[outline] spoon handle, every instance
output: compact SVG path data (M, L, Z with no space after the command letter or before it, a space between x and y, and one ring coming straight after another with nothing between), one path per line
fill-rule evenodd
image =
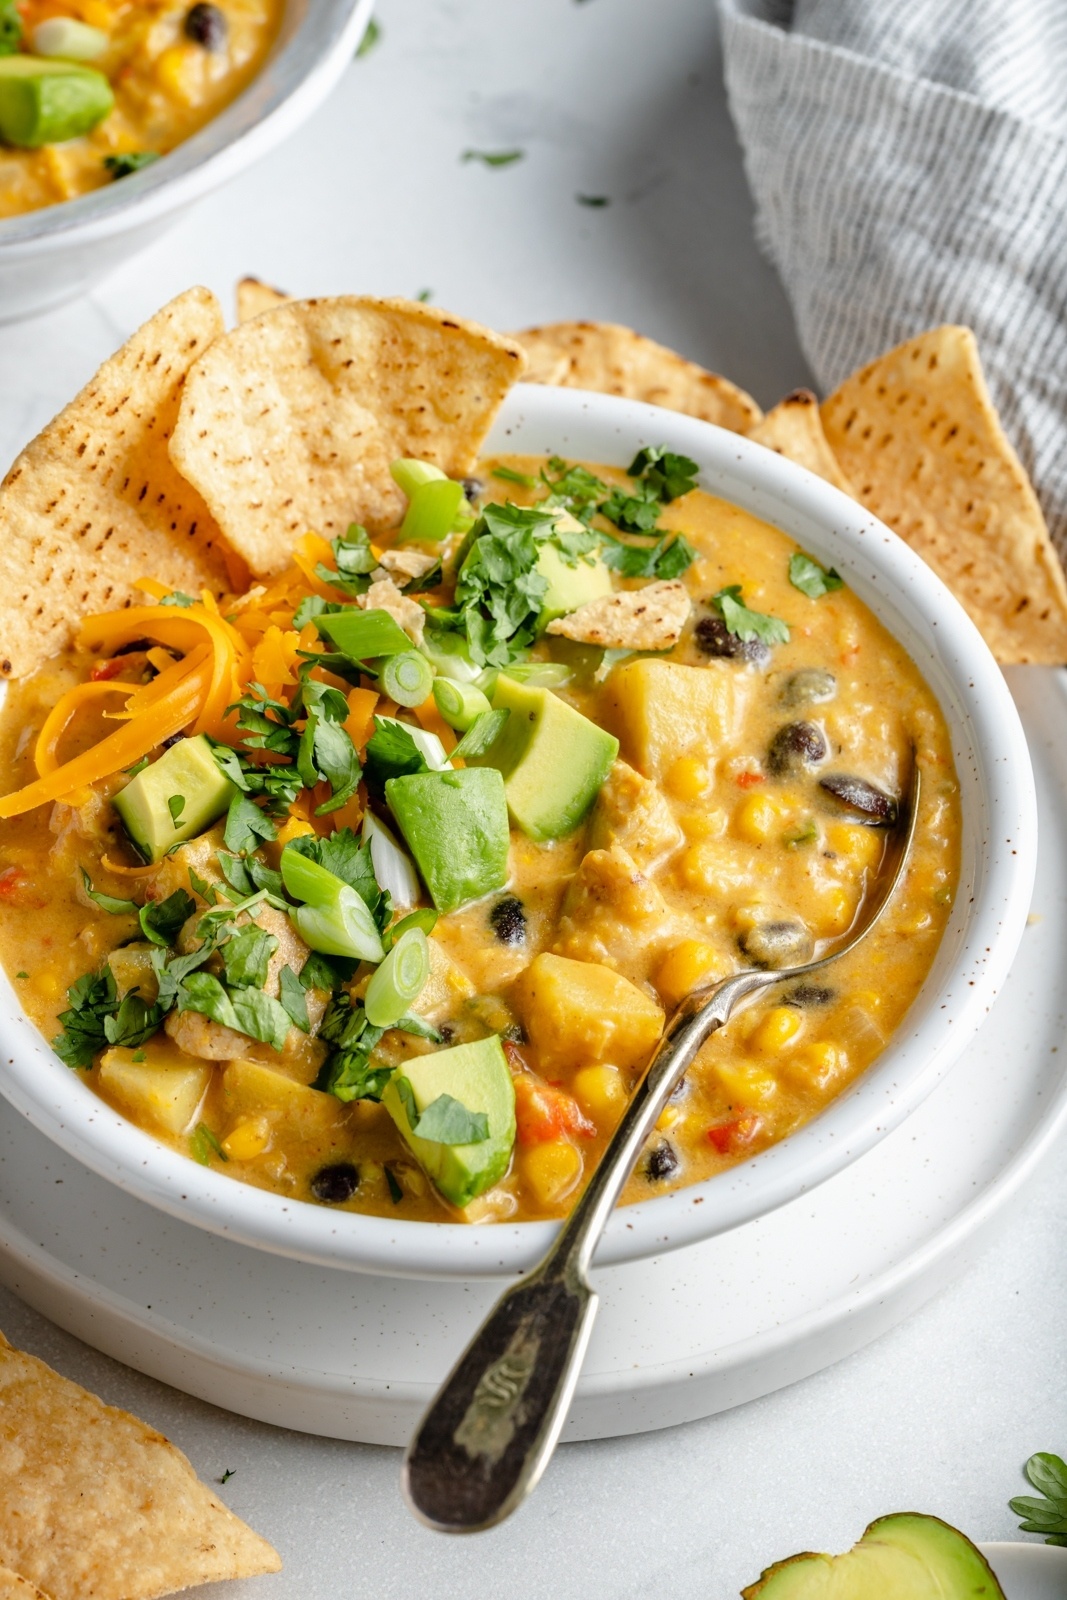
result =
M530 1276L506 1290L436 1396L410 1444L404 1462L403 1489L412 1509L429 1525L441 1531L474 1532L502 1521L535 1487L557 1443L569 1409L599 1302L586 1276L597 1243L649 1133L704 1040L726 1022L737 1000L772 981L768 972L743 972L688 998L676 1012L586 1188L542 1264Z

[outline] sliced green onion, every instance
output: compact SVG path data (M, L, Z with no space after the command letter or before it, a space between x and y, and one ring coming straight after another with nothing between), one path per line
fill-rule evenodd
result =
M391 463L389 471L394 481L409 500L413 497L416 490L426 483L436 481L447 481L447 475L438 467L428 462L411 458L399 458Z
M394 907L401 908L417 904L421 894L419 879L413 863L388 827L368 809L364 815L361 837L370 844L372 864L376 881L381 889L390 893Z
M474 685L454 683L446 678L437 678L433 684L433 694L436 707L446 722L456 731L465 733L478 716L490 712L492 708L489 699Z
M54 17L40 23L35 29L32 36L33 51L37 56L75 61L91 61L103 54L109 44L108 35L102 30L70 17Z
M503 465L499 465L491 469L491 476L495 478L522 486L529 489L537 488L537 478L524 474Z
M382 941L389 950L409 928L419 928L428 936L433 932L440 915L434 908L422 907L410 913L388 929Z
M480 668L470 659L465 638L462 634L434 628L427 628L421 648L438 675L462 683L472 683L479 677Z
M533 686L555 689L562 687L569 683L573 675L571 669L561 663L532 661L512 663L507 667L507 675L519 682Z
M417 488L411 496L399 537L404 541L438 543L454 531L466 532L476 519L466 499L462 484L448 479L427 481Z
M483 714L476 718L452 752L453 758L461 757L467 761L484 755L500 736L511 714L509 708L500 708Z
M366 1016L372 1026L387 1028L399 1021L421 993L429 976L430 964L428 940L421 928L411 926L394 944L370 979L364 1001Z
M377 962L382 960L384 950L370 911L360 895L340 878L288 845L281 853L281 873L286 888L293 897L306 903L289 912L292 922L307 944L321 953Z
M400 705L411 708L422 704L430 695L433 685L433 671L425 656L417 650L410 649L391 656L383 662L380 675L380 690Z
M339 613L324 613L314 618L318 632L332 642L350 658L362 661L409 651L412 647L411 640L391 615L382 609L361 610L352 608Z

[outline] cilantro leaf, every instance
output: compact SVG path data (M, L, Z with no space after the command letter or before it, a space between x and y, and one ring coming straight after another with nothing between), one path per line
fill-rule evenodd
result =
M280 1002L293 1024L306 1034L310 1032L310 1021L307 1008L305 988L300 979L287 963L280 971Z
M12 55L18 52L23 34L23 22L15 0L0 0L0 57Z
M82 867L82 878L85 891L91 900L101 907L105 911L114 915L137 914L139 908L134 901L118 898L95 890L88 872Z
M834 568L825 569L804 552L796 551L790 558L788 571L790 583L809 598L815 600L843 586L843 580Z
M480 665L505 666L534 641L536 623L548 585L546 579L537 569L539 549L554 527L555 513L551 508L487 505L462 550L454 600L467 636L470 658Z
M256 886L253 882L245 858L220 850L215 855L227 884L242 899L254 893Z
M369 842L362 842L347 826L324 838L307 834L291 841L287 847L313 860L354 889L365 902L380 931L388 926L392 913L390 896L381 890L375 878Z
M52 1047L63 1062L71 1068L89 1068L94 1057L106 1044L105 1019L118 1009L117 989L110 967L106 964L96 973L85 973L67 991L68 1009L57 1017L63 1031L52 1040Z
M238 988L230 993L214 975L195 970L178 985L178 1008L180 1012L191 1010L207 1016L221 1025L270 1045L278 1051L284 1046L290 1023L289 1016L279 1002L256 988Z
M464 164L476 161L490 168L502 168L517 163L525 158L525 151L521 149L514 149L499 151L488 151L468 148L463 153L461 159Z
M409 1081L400 1074L393 1080L413 1134L428 1141L450 1146L483 1142L489 1138L488 1117L485 1112L472 1112L460 1102L446 1093L440 1095L419 1115Z
M103 157L103 165L114 181L136 173L159 159L159 153L152 151L129 151ZM188 597L173 599L166 597L160 602L182 605L195 603Z
M253 922L237 930L220 948L227 983L232 989L252 987L262 989L266 982L271 958L278 947L278 938Z
M684 535L665 534L652 546L628 544L613 538L605 540L601 550L605 563L625 577L645 577L663 580L676 578L686 571L695 558L696 552Z
M217 890L190 866L188 874L191 888L198 895L210 906L214 906L217 902Z
M625 532L648 534L656 529L662 505L657 495L644 492L639 488L636 492L630 492L618 487L598 506L601 513Z
M353 597L365 593L369 585L369 575L378 564L371 550L369 537L365 529L357 524L351 524L344 537L330 541L335 563L335 570L320 563L316 565L315 574L323 583Z
M223 1162L229 1160L217 1136L205 1123L200 1122L190 1137L190 1154L200 1164L209 1166L212 1155Z
M568 465L562 458L552 456L541 473L542 480L550 492L543 505L567 510L579 520L585 522L590 520L599 503L609 492L608 486L586 468L579 465Z
M305 991L313 988L330 992L350 981L358 964L356 960L343 957L332 957L312 950L299 975L299 981Z
M186 797L180 794L175 794L168 797L167 803L172 822L176 829L186 804Z
M141 1045L158 1030L163 1020L164 1010L159 1003L148 1004L135 989L128 992L123 998L114 1014L105 1014L102 1019L105 1037L109 1045L135 1048Z
M249 853L255 849L261 840L274 840L278 834L275 824L246 794L239 793L230 801L224 832L224 840L228 849L237 854Z
M195 902L184 889L178 889L161 902L148 902L140 908L139 919L143 933L148 940L159 946L168 946L173 944L184 923L196 910Z
M638 452L628 469L628 475L641 481L647 491L664 503L669 503L694 489L699 468L697 463L682 455L668 451L662 447L645 447Z
M161 605L182 608L190 607L196 603L195 597L179 590L175 590L161 598L159 602Z
M319 1035L336 1046L314 1086L333 1094L345 1103L360 1099L378 1100L393 1071L389 1066L371 1064L372 1053L386 1030L370 1025L361 1002L353 1002L347 991L333 996L323 1019Z
M380 792L389 778L428 771L429 766L407 728L401 723L375 717L375 731L365 747L365 773L370 786Z
M1039 1453L1030 1457L1024 1468L1027 1479L1039 1493L1040 1498L1025 1496L1013 1498L1009 1503L1011 1510L1022 1519L1020 1525L1021 1531L1044 1534L1046 1544L1067 1547L1067 1462L1054 1454Z
M746 642L756 639L770 645L788 642L790 635L788 625L778 618L751 610L743 604L741 585L732 585L724 588L711 598L710 603L718 612L730 633Z

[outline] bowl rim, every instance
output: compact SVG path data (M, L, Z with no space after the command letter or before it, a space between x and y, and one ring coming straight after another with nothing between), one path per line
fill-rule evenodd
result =
M704 422L641 403L582 391L519 385L508 395L483 452L560 453L592 460L628 460L642 444L667 444L700 462L700 485L770 521L839 571L918 663L938 697L952 733L970 848L970 895L959 894L930 977L882 1055L821 1113L778 1144L710 1179L616 1210L595 1258L601 1267L648 1258L729 1230L798 1198L848 1165L897 1127L931 1092L981 1025L1011 965L1028 916L1036 862L1036 796L1025 735L1005 680L973 623L935 574L886 526L827 482L758 444ZM428 1223L338 1212L252 1187L191 1161L119 1115L57 1059L24 1013L8 980L0 974L0 1090L36 1127L91 1169L166 1212L246 1245L326 1266L386 1275L448 1278L503 1277L527 1271L538 1261L558 1231L558 1222ZM596 439L599 450L566 444L573 435Z
M296 0L286 0L279 34L262 68L236 97L194 134L143 171L80 196L0 220L0 264L123 233L190 204L267 153L317 108L339 81L371 19L375 0L304 0L303 10L286 38L286 15L295 8Z

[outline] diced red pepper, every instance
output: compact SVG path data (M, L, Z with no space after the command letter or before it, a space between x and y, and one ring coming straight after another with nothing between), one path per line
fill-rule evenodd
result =
M95 682L108 681L115 678L120 674L127 663L122 657L115 657L98 663L93 669L90 675L90 680Z
M732 1154L750 1144L760 1130L761 1118L754 1113L747 1113L730 1121L709 1127L706 1134L708 1140L720 1154Z
M0 903L18 907L42 909L46 904L46 900L37 894L32 880L23 868L13 865L0 870Z
M557 1139L567 1134L588 1138L595 1136L597 1129L582 1113L575 1098L562 1089L552 1086L530 1073L522 1073L515 1077L517 1137L520 1144L532 1145Z
M756 771L745 771L738 774L735 780L736 785L743 789L749 789L767 781L764 773Z

